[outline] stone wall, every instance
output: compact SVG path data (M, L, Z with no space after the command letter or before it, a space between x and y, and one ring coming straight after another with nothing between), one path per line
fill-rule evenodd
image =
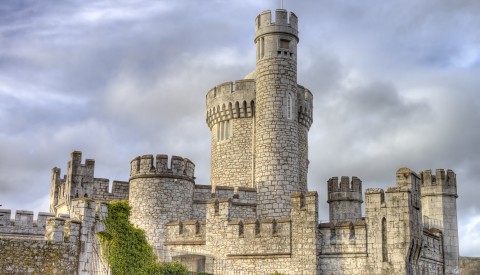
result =
M314 274L318 268L316 235L317 231L318 202L316 192L292 194L293 216L275 219L235 219L235 203L230 199L211 199L207 205L207 216L205 221L180 221L167 223L168 240L165 246L175 254L213 256L214 260L211 269L215 274L270 274L277 271L289 274Z
M37 240L17 238L8 238L0 237L0 274L77 274L78 266L78 248L72 245L61 243L53 243L43 240Z
M220 125L216 124L212 127L211 146L211 184L214 186L219 185L237 187L253 187L253 180L252 176L253 170L253 149L252 144L253 122L253 118L238 118L230 120L231 126L231 130L230 137L222 141L217 140L217 132Z
M422 246L421 256L418 269L421 274L428 274L437 275L444 274L444 261L443 236L440 230L433 228L432 229L424 228Z
M10 219L11 215L11 209L0 209L0 234L21 235L39 236L43 238L45 233L45 229L46 223L48 218L56 216L53 213L39 212L37 220L33 220L34 213L31 211L17 210L15 216L13 220Z
M26 211L16 211L15 220L9 221L11 210L2 210L2 226L0 226L0 274L108 274L108 266L102 262L96 233L104 231L103 221L107 212L106 205L83 199L73 199L71 203L73 216L63 215L56 217L50 213L39 213L38 220L32 221L33 213Z

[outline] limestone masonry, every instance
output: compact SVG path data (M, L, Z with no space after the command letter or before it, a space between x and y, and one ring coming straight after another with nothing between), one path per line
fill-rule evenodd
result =
M210 185L195 184L194 163L186 158L162 155L145 155L134 158L130 164L130 177L128 181L114 181L110 192L108 179L94 178L95 161L87 159L83 164L81 152L76 151L71 154L66 175L62 177L59 168L53 168L49 213L39 213L35 222L31 211L17 211L12 221L10 210L0 210L0 274L108 274L108 265L101 260L96 233L104 231L105 201L128 199L132 210L131 223L144 230L160 261L180 260L192 270L217 274L271 274L277 271L284 274L458 274L459 262L456 198L456 174L450 170L427 170L417 173L407 168L400 168L396 173L396 185L385 190L377 188L362 190L362 181L356 177L332 177L327 182L330 222L318 222L318 195L307 190L308 154L308 132L313 120L313 97L310 91L297 83L297 68L298 20L296 15L281 9L275 11L274 20L270 11L262 12L255 21L256 70L243 79L220 84L208 91L206 97L206 122L211 131L211 172ZM362 216L362 205L365 201L365 216Z

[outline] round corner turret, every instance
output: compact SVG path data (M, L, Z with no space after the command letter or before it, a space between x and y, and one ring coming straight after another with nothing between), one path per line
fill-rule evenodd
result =
M172 156L169 166L168 155L158 154L154 159L153 155L147 155L139 156L132 160L130 164L131 167L130 172L130 179L143 178L160 178L164 177L169 178L175 178L194 182L195 178L194 174L195 166L191 160L177 156Z
M349 177L345 176L342 176L339 184L338 177L333 177L328 180L328 199L330 219L331 222L357 221L361 219L361 204L363 203L362 196L362 181L358 178L354 176L351 181Z

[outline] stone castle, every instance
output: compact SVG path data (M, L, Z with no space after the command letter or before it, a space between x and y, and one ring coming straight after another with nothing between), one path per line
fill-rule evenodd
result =
M83 164L81 152L76 151L71 154L67 174L62 177L59 168L53 168L49 213L39 213L37 221L33 221L33 212L16 210L15 220L10 220L11 210L1 210L0 225L0 273L108 274L108 267L99 257L96 233L105 230L102 221L106 214L105 201L128 199L132 209L131 222L145 232L160 261L180 260L193 271L203 271L214 274L270 274L276 271L285 274L458 274L459 258L456 199L456 177L454 171L441 169L416 173L406 167L396 171L396 185L385 190L377 188L367 189L362 195L362 181L356 177L331 177L327 184L330 222L318 223L318 194L307 190L308 154L308 132L313 120L313 97L310 91L297 83L297 64L298 20L296 14L280 9L275 11L274 20L270 11L262 12L255 20L256 69L242 80L220 84L208 91L206 98L206 122L211 131L211 174L210 185L195 184L194 163L185 158L162 155L144 155L131 160L129 182L114 181L109 192L109 180L94 177L95 161L87 159ZM365 199L365 216L362 216L362 204Z

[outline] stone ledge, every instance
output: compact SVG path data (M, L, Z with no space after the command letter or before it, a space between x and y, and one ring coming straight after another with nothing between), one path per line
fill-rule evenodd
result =
M164 243L164 245L197 245L205 245L206 243L206 241L202 241L186 240L184 241L169 241Z
M291 253L254 253L250 254L227 254L226 256L229 258L291 258Z
M247 203L237 202L233 201L232 204L232 205L239 206L246 206L257 207L257 204L255 203Z
M188 181L192 183L195 183L195 179L190 177L177 175L169 174L140 174L142 175L137 175L131 176L129 180L145 178L167 178L184 180Z
M350 258L355 257L353 258L362 257L368 257L368 253L366 252L331 252L329 253L323 253L318 256L321 258Z

